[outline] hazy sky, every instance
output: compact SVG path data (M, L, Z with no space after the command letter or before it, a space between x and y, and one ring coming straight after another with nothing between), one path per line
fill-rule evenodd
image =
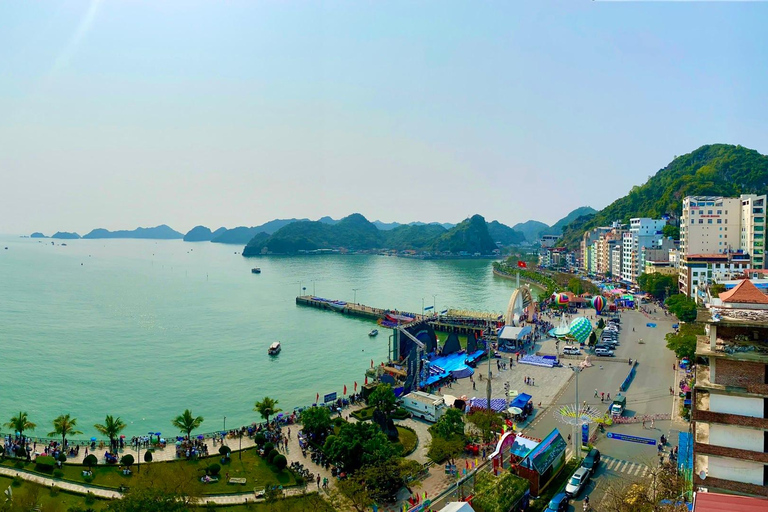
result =
M172 1L60 1L0 3L0 233L109 230L166 223L183 232L197 224L218 226L254 225L276 217L339 217L355 212L386 221L458 221L475 212L510 224L532 218L551 223L582 204L602 208L678 156L709 142L738 143L768 154L768 3L542 1L454 2Z

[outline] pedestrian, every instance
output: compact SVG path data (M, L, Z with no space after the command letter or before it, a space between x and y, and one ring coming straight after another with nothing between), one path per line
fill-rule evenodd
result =
M604 401L605 396L605 392L602 392L600 393L601 397L601 402Z
M652 429L656 427L654 427L655 420L652 416L651 421L651 427Z
M321 478L319 474L318 473L316 481L317 483L317 487L319 490L320 486Z
M596 388L594 392L594 397L597 397L598 395L598 391Z
M610 401L611 399L610 393L607 393L607 400Z
M669 386L671 387L669 389L670 395L674 395L673 387Z
M646 429L646 420L644 419L642 423L643 430L644 429Z
M476 385L474 381L472 381L472 384L473 390L476 390Z
M673 362L672 367L673 371L677 370L676 369L676 364L674 363Z
M532 386L535 386L535 379L532 379Z

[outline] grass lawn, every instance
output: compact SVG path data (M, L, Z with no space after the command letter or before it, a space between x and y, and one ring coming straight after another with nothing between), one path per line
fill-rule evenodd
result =
M398 442L393 444L402 450L401 452L402 456L407 456L415 450L418 444L418 436L414 431L400 426L396 426L399 437Z
M14 502L21 503L35 495L36 501L38 505L50 505L54 503L58 506L60 511L64 512L71 508L80 508L84 509L89 507L97 511L104 510L109 502L104 500L97 500L91 505L86 505L86 497L81 495L67 493L62 491L52 494L50 489L44 487L30 482L25 481L18 487L12 487ZM12 482L12 478L4 476L0 476L0 487L4 490L8 488Z
M296 485L295 475L286 469L280 473L257 454L254 448L242 451L242 461L234 451L229 463L221 465L220 482L204 484L198 480L205 474L204 469L214 463L220 463L220 455L192 461L179 460L171 462L158 462L150 464L186 464L195 470L196 480L203 494L223 494L249 492L256 486L279 485L286 487ZM111 488L118 488L122 485L130 487L133 476L126 476L121 473L117 465L98 465L93 467L93 480L89 485ZM72 464L64 464L62 470L64 474L62 479L80 484L89 484L82 475L85 466ZM225 482L227 472L231 478L247 478L246 485L229 485ZM23 469L51 477L51 473L41 473L34 470L35 463L24 463ZM5 459L1 464L13 468L17 460ZM132 471L136 472L138 468L134 466ZM141 465L146 468L146 463Z

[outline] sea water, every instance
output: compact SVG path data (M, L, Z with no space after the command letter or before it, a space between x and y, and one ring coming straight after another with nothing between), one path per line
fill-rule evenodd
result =
M355 381L362 386L365 368L386 358L389 330L381 327L377 338L367 336L375 322L295 305L295 297L300 293L370 305L420 313L425 306L503 313L515 283L492 275L490 260L419 260L373 255L242 258L242 246L174 241L132 240L52 240L1 236L0 241L0 424L22 409L38 427L32 434L42 436L51 430L51 419L67 412L78 419L78 428L88 437L106 414L118 415L129 425L124 434L137 435L153 431L175 436L170 420L187 408L205 418L201 432L232 428L258 420L253 402L266 396L276 398L284 411L313 403L317 394L352 392ZM283 351L276 357L267 356L268 345L280 340ZM261 274L250 273L254 266L261 267Z

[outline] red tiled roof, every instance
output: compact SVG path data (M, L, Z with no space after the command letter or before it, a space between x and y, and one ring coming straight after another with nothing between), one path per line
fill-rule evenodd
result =
M746 279L741 281L740 283L730 290L719 294L719 298L725 303L765 304L768 304L768 297L759 290L750 280Z
M764 512L768 511L768 500L763 498L735 495L730 495L708 492L697 492L694 501L694 512L732 512L736 511L743 512Z

